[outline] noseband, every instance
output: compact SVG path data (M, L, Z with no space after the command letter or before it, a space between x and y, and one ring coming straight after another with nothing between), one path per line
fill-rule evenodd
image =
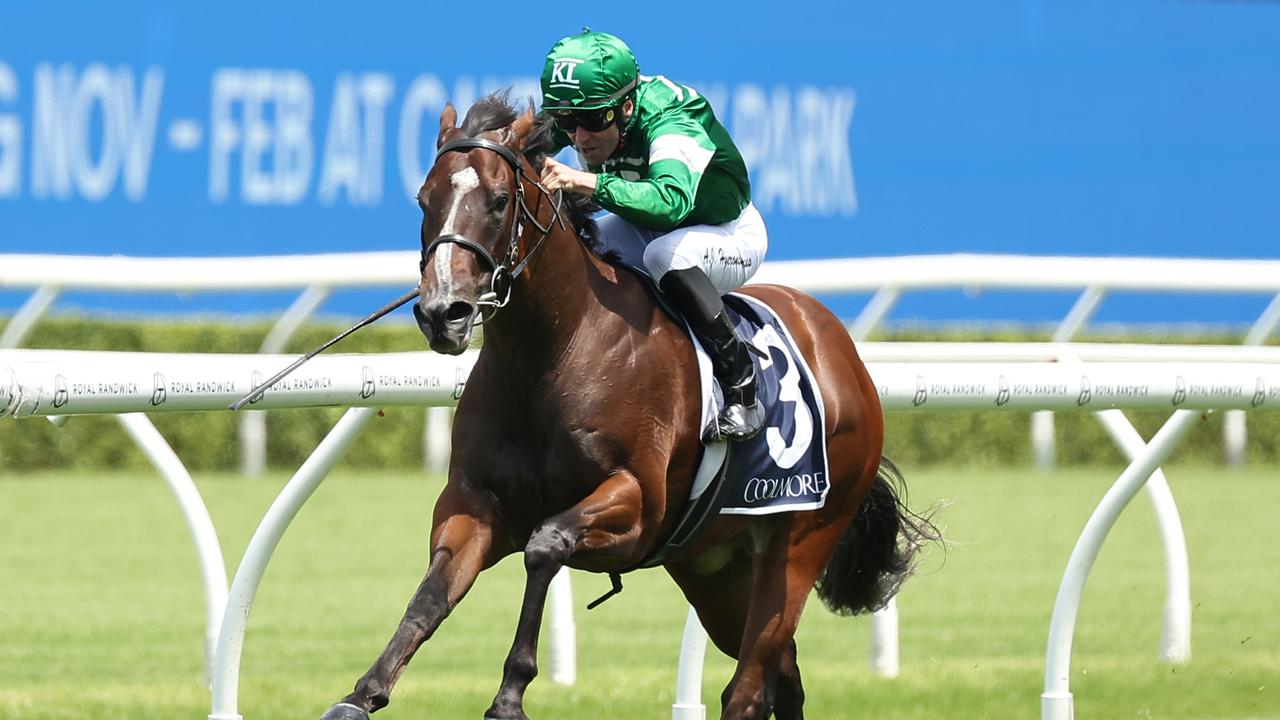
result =
M449 152L466 152L473 149L480 148L495 152L505 160L515 173L516 210L511 226L510 240L503 260L500 264L484 246L460 234L451 233L438 236L424 247L420 264L420 274L424 272L427 259L438 246L448 243L458 245L472 252L491 273L490 288L477 299L476 304L481 307L479 323L485 322L510 301L514 279L520 275L546 239L552 227L558 221L567 229L560 210L563 191L558 191L553 205L553 216L546 226L540 225L535 211L531 210L525 201L523 180L527 180L540 190L539 200L543 194L550 199L551 193L534 178L525 173L520 157L505 145L483 138L462 138L445 143L437 152L436 161ZM542 234L531 250L512 268L519 253L519 239L526 219ZM490 309L487 316L484 311L486 307Z

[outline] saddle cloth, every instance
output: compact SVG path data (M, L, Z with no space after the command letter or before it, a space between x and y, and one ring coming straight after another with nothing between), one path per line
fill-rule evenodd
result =
M726 494L727 500L720 510L720 514L765 514L822 507L829 487L825 432L825 415L821 397L811 372L790 334L774 311L761 301L743 294L734 293L726 298L726 305L740 335L768 355L768 360L753 356L757 374L757 394L767 414L763 431L750 441L735 443L725 473L725 481L734 485ZM720 388L711 375L709 358L706 372L702 376L703 397L714 403L713 412L722 401ZM691 497L696 498L705 488L695 485ZM694 338L698 354L706 354Z
M737 292L726 296L726 306L740 336L767 355L768 360L752 355L757 370L757 393L766 411L765 429L751 441L734 443L731 453L726 442L721 440L706 444L691 493L691 502L703 495L719 475L732 485L715 493L726 500L719 510L721 514L765 514L822 508L829 486L823 403L811 371L778 315L762 301ZM647 281L662 306L684 326L696 350L701 382L701 428L713 425L723 399L718 383L714 380L710 358L683 320L666 305L653 280L643 266L643 247L609 247L611 260L630 269Z

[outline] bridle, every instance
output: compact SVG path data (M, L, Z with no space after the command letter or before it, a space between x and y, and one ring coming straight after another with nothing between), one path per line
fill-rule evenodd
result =
M554 224L559 221L563 228L568 229L561 212L562 191L557 191L553 206L553 216L545 226L539 223L536 211L529 208L524 195L524 180L532 183L539 191L539 205L543 194L551 200L551 193L535 178L528 175L519 156L504 144L481 138L460 138L446 143L437 150L436 161L449 152L465 152L478 148L495 152L511 166L515 176L516 207L511 223L510 241L501 263L482 245L460 234L450 233L438 236L424 246L420 263L420 275L424 272L428 257L439 246L446 243L458 245L472 252L491 273L490 289L480 295L475 304L481 308L476 324L484 323L510 302L514 279L522 273L547 238ZM519 252L519 241L526 218L542 234L536 243L513 268Z

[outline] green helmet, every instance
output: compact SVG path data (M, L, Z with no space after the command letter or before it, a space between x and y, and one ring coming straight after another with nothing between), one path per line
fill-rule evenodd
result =
M635 88L638 80L638 67L633 53L621 39L612 35L584 29L582 33L566 37L556 43L547 56L541 78L541 85L544 108L557 108L590 110L616 105Z

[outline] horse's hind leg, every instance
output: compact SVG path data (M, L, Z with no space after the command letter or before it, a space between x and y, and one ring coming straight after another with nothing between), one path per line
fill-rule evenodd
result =
M746 648L745 630L752 600L753 579L755 574L752 559L740 549L722 566L710 572L700 567L704 562L697 559L669 564L666 568L697 612L703 626L712 642L729 657L739 659ZM802 720L804 696L797 660L796 645L793 636L784 643L776 670L766 674L763 692L765 713L770 707L778 720ZM729 718L728 707L738 681L727 684L721 702Z
M524 552L527 580L515 638L504 665L502 684L484 718L495 720L527 720L523 707L523 695L537 673L537 643L548 589L553 578L575 552L615 549L637 538L641 506L637 481L628 473L619 473L609 478L584 500L571 508L547 520L532 533Z
M723 565L712 569L707 567L713 554L699 558L667 564L666 569L680 587L695 610L712 643L727 656L739 659L744 648L744 633L751 603L754 570L752 560L744 550L736 549ZM799 706L803 701L803 693L799 691L799 676L795 666L794 642L791 642L776 673L770 673L765 679L765 708L775 708L779 718L802 718ZM728 705L735 682L731 682L725 689L721 699L724 706Z
M774 712L777 720L803 720L804 715L803 711L804 695L797 657L796 644L793 638L786 649L779 665L775 695Z
M801 717L803 696L795 663L794 636L806 601L847 523L831 522L820 526L812 514L789 516L788 522L778 525L763 550L754 557L751 597L735 674L725 692L722 720L765 719L781 699L786 700L785 717ZM791 656L790 668L786 668L788 652Z
M427 573L412 597L396 630L383 652L345 698L322 716L321 720L366 720L369 714L387 705L393 687L416 651L433 633L470 588L479 572L497 558L490 557L492 533L487 519L473 513L481 506L460 501L461 492L451 483L442 494L436 505L436 526L433 532L431 561Z

